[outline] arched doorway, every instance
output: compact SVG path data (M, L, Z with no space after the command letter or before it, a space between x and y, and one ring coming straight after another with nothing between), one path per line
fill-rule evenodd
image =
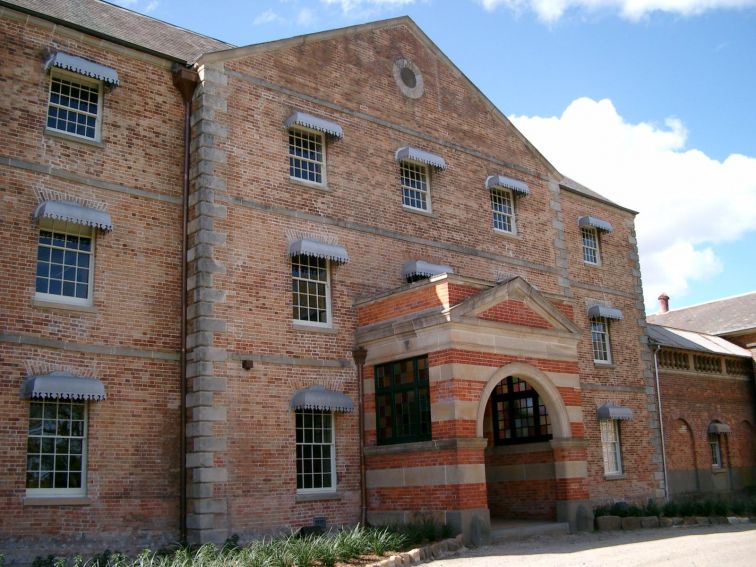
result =
M557 520L558 479L552 440L570 438L570 428L566 408L557 388L546 375L531 365L515 363L499 369L489 380L483 392L478 418L478 435L487 439L485 462L488 504L492 518L511 518L551 521Z

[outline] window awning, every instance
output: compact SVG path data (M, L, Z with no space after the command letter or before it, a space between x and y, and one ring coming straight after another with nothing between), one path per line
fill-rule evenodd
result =
M112 219L110 215L107 211L86 207L75 202L71 201L62 201L50 200L42 202L38 205L34 213L34 219L38 222L43 219L50 219L63 221L93 227L105 231L113 231Z
M581 216L578 220L579 227L589 227L594 228L600 231L607 232L612 232L613 228L611 224L607 221L591 216Z
M450 274L455 272L451 266L435 264L420 260L416 260L414 261L406 262L402 268L402 277L406 279L407 278L419 276L420 277L430 277L436 275L447 273Z
M333 262L343 264L349 262L349 257L346 248L336 245L326 243L312 239L301 239L293 242L289 246L289 256L291 257L299 255L303 255L327 259Z
M296 125L301 126L322 132L326 134L339 139L343 139L343 130L340 125L335 122L316 116L304 112L296 111L285 121L285 128L288 129Z
M623 320L623 315L620 310L615 308L598 305L593 305L588 310L588 318L593 319L603 318L617 320Z
M395 154L395 158L397 162L408 161L414 161L426 164L439 169L444 170L447 166L444 159L440 156L415 148L408 146L397 149Z
M708 433L719 434L728 434L732 432L730 426L723 423L714 422L709 425L708 429Z
M45 69L48 70L53 67L59 68L85 76L100 80L114 87L120 85L118 74L116 70L98 63L76 56L63 52L56 52L46 61Z
M633 417L633 413L631 408L606 404L605 404L598 408L598 420L631 420Z
M352 400L346 395L340 392L328 390L321 386L316 385L308 388L297 391L291 399L290 408L295 411L300 410L315 410L346 413L354 412L354 405Z
M65 399L98 401L106 399L104 384L98 379L76 376L67 372L54 372L49 374L29 376L22 384L20 394L22 399Z
M530 193L528 185L524 182L501 175L493 175L486 178L486 188L490 189L498 187L502 187L507 188L521 195L529 195Z

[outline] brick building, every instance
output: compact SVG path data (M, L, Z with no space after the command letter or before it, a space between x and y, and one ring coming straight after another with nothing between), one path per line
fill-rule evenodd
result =
M670 311L667 294L660 295L660 313L649 316L648 334L654 351L659 380L665 445L666 464L670 494L727 492L740 490L756 484L756 420L756 402L753 355L756 335L756 292Z
M19 558L69 550L132 549L177 541L222 541L233 533L245 539L301 526L404 521L431 515L474 540L485 540L492 516L567 521L575 529L589 525L592 505L609 499L644 500L665 495L652 354L648 344L632 212L558 173L409 18L400 18L239 48L97 0L0 2L0 23L7 56L3 78L2 221L7 233L0 342L3 466L0 490L2 551Z

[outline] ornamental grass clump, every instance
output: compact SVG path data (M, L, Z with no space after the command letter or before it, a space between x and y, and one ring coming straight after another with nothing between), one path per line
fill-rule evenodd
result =
M333 567L338 563L348 563L365 556L382 556L391 551L400 551L410 545L411 539L396 528L381 527L377 528L358 525L353 528L336 530L325 533L304 532L283 537L253 541L243 546L239 545L239 536L232 536L220 547L210 544L191 547L181 547L168 551L153 552L147 548L132 559L121 553L108 550L89 559L77 556L71 560L51 555L45 558L39 557L33 562L33 567ZM416 540L432 541L448 533L443 526L432 526L428 523L400 528L412 531ZM0 567L4 567L2 560L0 555Z

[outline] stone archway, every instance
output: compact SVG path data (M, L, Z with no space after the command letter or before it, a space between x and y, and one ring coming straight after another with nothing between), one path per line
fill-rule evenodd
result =
M557 388L546 374L534 366L526 363L514 362L496 370L488 380L481 394L476 419L476 437L484 437L484 423L486 406L492 393L501 380L509 376L515 376L524 380L533 386L543 400L552 419L553 435L555 439L568 439L572 437L569 415L565 404Z
M575 427L576 416L582 415L579 406L579 389L572 389L577 393L570 394L570 402L577 405L570 410L558 387L546 373L532 365L522 362L514 362L497 369L486 382L479 401L476 422L476 436L488 440L484 456L488 505L493 518L513 518L551 521L558 520L575 524L578 505L587 499L587 459L584 439L575 437L574 430L581 431L583 427ZM551 425L551 441L538 436L531 441L524 441L514 444L496 444L491 429L494 389L509 376L525 382L535 391L548 412Z

